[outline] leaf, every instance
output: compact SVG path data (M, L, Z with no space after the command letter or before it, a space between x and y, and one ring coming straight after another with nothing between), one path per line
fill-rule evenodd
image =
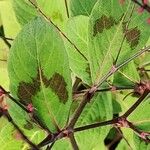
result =
M61 148L61 150L66 150L66 148L69 150L71 150L72 149L71 144L68 138L62 138L64 139L57 140L54 145L52 149L55 150L60 150L60 146Z
M65 3L64 1L57 0L53 1L37 0L31 0L47 17L48 18L50 17L53 22L57 25L61 27L63 27L63 25L67 19L67 14L66 10ZM34 7L29 1L25 0L13 0L14 2L14 9L16 13L17 18L20 24L23 25L24 25L34 18L35 16L39 16L40 15Z
M14 11L12 5L12 1L8 0L10 1L4 1L0 2L0 11L2 22L2 24L4 28L4 32L6 37L12 38L16 37L16 36L20 29L20 27L16 19Z
M149 99L150 101L150 98L148 99L149 98L145 99L146 100L142 102L140 106L137 107L135 111L130 115L132 116L129 116L129 120L133 122L137 129L138 129L144 132L150 132L150 112L148 111L150 106ZM137 150L143 149L147 149L148 150L150 148L150 144L149 144L145 142L140 138L139 137L139 136L134 133L133 137L134 143L136 147Z
M7 62L4 60L7 60L7 50L8 48L2 39L0 39L0 85L1 85L7 89L8 89L9 83L8 73L7 68Z
M149 150L150 148L150 144L143 141L136 135L134 133L134 141L136 146L136 150L141 150L141 149L145 150Z
M133 131L128 128L121 128L122 134L123 134L123 138L118 145L117 144L116 150L129 150L127 149L131 150L129 149L133 150L137 150L136 149L133 138Z
M149 123L150 125L150 120L149 115L150 117L150 111L148 111L149 109L150 103L149 102L150 98L148 99L149 98L145 98L145 99L136 109L129 117L129 120L133 122L135 123L133 124L140 125L140 126L145 123ZM146 131L146 128L145 129ZM149 129L150 131L150 128Z
M112 119L112 112L113 114L112 105L112 98L110 93L105 93L104 91L101 95L101 93L96 95L91 101L92 102L88 103L86 107L83 111L83 112L80 117L78 121L78 126L90 124L91 123L104 121L110 119Z
M124 85L128 85L128 86L133 84L134 86L134 83L139 83L140 81L140 77L137 70L134 62L133 61L131 62L125 66L117 72L114 76L114 82L113 80L114 85L118 85L122 86Z
M99 0L96 4L94 8L90 17L89 34L89 51L90 67L92 75L92 80L95 84L99 83L99 82L106 73L110 70L112 66L114 61L117 57L118 52L120 47L121 47L121 53L118 58L117 65L122 63L132 55L138 50L142 48L146 43L149 38L149 34L146 32L149 32L149 26L146 22L146 18L147 19L149 15L146 11L140 15L138 14L136 10L137 8L132 1L127 0L122 6L119 2L119 1L114 0L114 1L109 0L107 3L105 1Z
M0 128L0 140L1 150L11 150L13 149L18 150L22 148L23 144L25 144L24 141L23 141L20 139L16 139L15 136L15 132L16 132L13 126L4 118L0 118L1 125Z
M78 145L79 147L79 149L84 150L99 150L97 149L101 148L101 150L105 150L104 142L103 142L105 137L109 130L108 131L108 127L105 127L101 129L97 128L79 132L77 133L75 133L75 137Z
M51 0L47 1L43 0L37 0L37 3L40 8L44 11L47 16L51 18L54 23L60 27L63 28L64 25L68 18L67 16L67 12L65 4L65 0L54 0L56 1Z
M82 126L91 124L104 121L111 119L112 119L113 114L111 97L111 93L104 93L103 91L103 94L98 94L92 99L90 103L88 103L86 107L83 111L83 112L79 118L79 119L76 126ZM80 149L96 149L97 146L101 146L102 150L104 146L104 144L103 142L109 131L110 127L108 126L103 126L105 127L101 127L93 129L86 130L83 132L76 133L75 132L75 136L78 142ZM81 141L83 142L80 142Z
M32 21L24 27L20 34L16 38L10 52L8 67L10 80L10 88L11 92L15 98L19 99L21 103L27 107L31 103L35 108L35 112L39 119L52 131L57 131L58 127L60 129L66 125L71 99L72 90L71 87L71 80L69 67L68 60L64 45L60 35L52 25L47 23L43 18L39 17Z
M16 19L17 18L19 23L22 25L24 25L37 16L36 8L35 10L32 5L28 5L30 4L25 0L13 0L13 7L16 15Z
M128 118L129 121L133 123L136 127L138 129L144 132L150 132L150 120L149 115L150 117L149 107L150 103L149 105L149 98L145 98L145 99ZM132 147L136 147L137 148L132 148L137 150L144 149L144 150L147 148L144 146L148 145L142 140L138 138L140 137L132 131L134 130L132 130L128 128L124 130L122 128L123 134L126 138ZM124 107L123 112L123 113L131 107L137 100L137 98L134 98L130 96L129 97L125 99L127 100L121 102L120 100L120 104L122 104L122 109L125 105L126 106L126 110Z
M28 149L29 147L28 143L27 145L26 143L22 138L20 133L16 130L10 122L4 118L2 118L4 117L0 118L1 125L0 126L0 142L1 150L19 150ZM33 141L35 143L39 143L42 139L44 137L42 132L39 130L35 130L29 133L29 131L27 135L27 136L31 138L28 138Z
M84 16L79 16L71 18L70 18L67 23L66 28L66 32L67 36L78 48L83 55L88 59L88 24L89 18ZM74 74L79 78L85 83L89 85L91 84L91 79L90 74L89 65L88 61L83 58L71 44L67 41L65 41L66 48L69 58L70 66Z
M83 15L90 16L90 14L92 10L92 9L97 1L98 0L81 0L83 1L79 0L70 0L70 7L72 14L72 16Z

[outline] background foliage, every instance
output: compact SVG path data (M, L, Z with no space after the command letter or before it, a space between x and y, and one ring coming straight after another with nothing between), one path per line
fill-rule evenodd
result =
M139 12L139 6L135 4L130 0L123 1L115 0L108 1L100 0L67 0L68 10L67 10L65 0L45 1L47 0L32 0L31 3L27 0L0 0L0 37L0 75L0 85L10 92L11 95L27 108L30 103L35 107L35 114L36 118L53 133L60 131L66 127L69 121L68 118L71 118L78 107L82 99L84 99L83 92L96 85L102 89L110 88L113 84L116 87L130 87L130 89L115 91L111 89L106 92L97 92L83 110L74 128L108 120L113 119L114 116L119 116L123 114L133 105L138 98L131 94L124 100L123 99L128 93L133 92L136 84L144 80L149 80L149 72L144 73L140 72L138 68L143 68L150 71L150 57L149 53L144 53L126 65L121 68L107 80L103 80L111 70L113 65L118 66L127 60L141 49L150 44L150 25L148 21L150 15L147 11ZM136 150L146 150L150 149L150 144L141 139L131 128L122 127L118 133L118 127L110 125L74 133L75 138L80 150L96 150L110 148L111 143L115 137L120 137L117 144L114 144L117 150L131 149ZM38 144L47 136L47 132L38 125L36 121L31 119L31 116L16 104L9 99L7 99L10 114L14 121L24 133L33 143ZM0 119L0 149L3 150L25 150L30 147L20 136L19 132L3 115ZM139 130L150 132L150 125L149 96L141 104L127 119L134 124ZM52 149L72 149L70 139L66 137L55 142ZM15 39L7 41L3 37Z

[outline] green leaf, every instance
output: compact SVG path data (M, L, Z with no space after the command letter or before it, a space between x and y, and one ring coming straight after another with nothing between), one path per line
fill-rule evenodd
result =
M107 93L103 92L103 93L98 94L92 99L90 103L88 103L86 107L83 111L83 112L80 117L78 121L78 126L85 125L95 122L99 122L104 121L110 119L112 119L112 112L113 114L112 105L112 98L111 93Z
M102 78L111 68L115 59L117 58L117 54L121 46L121 53L118 58L117 65L121 63L127 59L132 55L138 50L142 48L146 43L149 38L149 24L145 20L149 17L149 13L145 12L139 15L136 10L137 10L137 6L136 5L135 7L133 2L129 0L126 0L124 4L122 5L116 0L112 1L110 0L106 2L102 0L99 0L96 4L94 8L90 17L89 34L89 53L90 65L92 76L92 80L95 84L99 83L99 82Z
M137 70L134 62L133 61L131 62L118 71L114 76L114 79L113 84L116 85L121 85L119 86L128 85L126 86L131 85L133 84L134 86L134 83L139 83L140 81L140 77Z
M71 87L71 80L68 60L64 45L60 35L52 25L46 22L43 18L39 17L26 25L18 36L15 40L10 52L9 59L8 67L10 80L10 88L11 92L15 98L19 99L21 103L27 107L31 103L35 108L35 112L40 120L52 131L56 131L58 128L60 129L66 125L71 99L72 90Z
M76 45L82 54L86 57L86 59L84 58L80 55L74 47L67 41L65 41L66 48L68 53L70 66L74 74L79 78L85 83L89 84L90 86L91 82L91 78L90 75L89 64L87 60L85 60L88 59L88 44L87 46L88 40L88 26L89 18L84 16L77 16L79 17L74 17L68 20L70 21L67 22L66 29L67 37Z
M23 140L19 139L18 135L17 137L17 132L15 128L14 130L14 127L4 118L0 118L1 125L0 126L0 142L1 150L7 150L5 149L10 150L18 150L22 148L23 144L25 144L25 142Z
M0 85L1 85L7 89L8 89L9 83L8 73L7 68L7 61L4 60L7 60L7 51L8 47L7 46L1 38L0 40Z
M132 116L129 116L129 120L133 122L137 129L138 129L144 132L150 132L150 111L148 111L149 109L149 103L150 97L149 99L145 99L141 104L141 105L137 107L135 111L130 115ZM142 140L139 136L134 133L133 137L134 141L134 143L136 147L137 150L144 149L144 150L146 149L148 150L150 148L150 144L149 144Z
M121 128L122 133L123 137L119 144L117 145L116 150L128 150L129 149L136 150L135 143L134 145L133 134L134 134L132 130L128 128Z
M149 115L150 117L149 106L149 98L145 98L145 99L128 118L128 120L134 124L136 128L140 130L141 131L146 132L150 132L150 120ZM140 139L138 135L132 130L128 128L126 129L122 129L124 137L126 137L126 138L130 144L132 148L138 150L143 149L145 150L147 144L141 139ZM120 102L121 105L122 103L123 113L127 110L136 102L138 98L134 98L130 96L128 97L127 97L125 101ZM125 143L123 143L123 144L125 147ZM118 146L121 147L121 146L122 145ZM127 144L126 146L128 146ZM119 148L117 149L119 150ZM121 97L120 98L121 100ZM125 107L127 108L124 108Z
M72 14L72 16L83 15L90 16L90 14L92 10L92 9L97 1L98 0L81 0L83 1L79 0L70 0L70 7Z
M140 125L141 127L142 124L149 123L150 126L150 120L149 115L150 117L150 111L148 111L149 109L149 103L150 97L148 100L148 98L144 100L136 109L129 117L129 120L133 122L135 123L133 124ZM150 128L148 129L149 131L150 129ZM146 131L146 128L145 129Z
M1 119L0 117L0 123L1 121L0 128L0 142L1 150L18 150L29 149L29 145L22 139L21 135L13 126L7 119L2 117ZM44 139L43 133L39 130L32 130L32 133L31 131L29 132L25 132L28 134L26 134L29 138L31 140L35 143L39 143L42 139L43 137Z
M2 24L4 28L4 32L6 37L12 38L16 37L16 36L20 29L20 27L16 19L12 4L12 1L10 0L8 1L4 1L0 2L0 11L2 22Z
M37 13L36 9L34 9L32 5L29 5L29 2L26 0L13 0L13 7L15 11L15 13L19 23L22 25L24 25L34 18L36 15L37 17Z
M55 150L60 150L60 146L61 148L61 150L66 150L66 148L69 150L71 150L72 149L70 141L69 142L68 138L62 138L64 139L57 140L54 145L52 149Z
M92 99L90 103L88 103L86 107L83 111L83 112L79 118L79 119L76 126L82 126L91 124L104 121L111 119L112 119L113 114L112 103L111 98L112 100L111 93L104 93L102 94L98 94ZM101 127L94 129L90 129L83 132L80 132L74 135L78 138L77 139L80 149L96 149L97 146L101 146L103 150L104 144L103 142L108 133L110 128L109 126L104 126L106 127ZM80 142L81 141L83 142Z
M101 148L101 150L105 150L104 142L103 142L109 130L108 130L109 128L107 127L103 127L105 128L100 128L92 129L75 133L75 137L78 145L79 147L79 149L84 150L99 150L97 149Z
M138 138L138 136L134 134L134 141L136 146L136 150L149 150L150 148L150 144L145 142L146 141L141 140L139 136Z
M39 8L41 8L46 15L46 16L50 17L55 24L62 28L63 28L63 27L65 23L68 18L67 16L67 12L65 4L65 0L54 0L56 1L50 0L47 1L43 0L37 0L37 5L38 3Z
M50 17L53 22L57 25L61 27L63 27L64 24L67 19L67 13L64 1L57 0L53 1L37 0L31 0L47 17L48 18ZM40 14L31 3L27 0L13 0L14 2L14 9L16 13L16 15L20 24L23 25L24 25L34 18L35 16L39 16Z

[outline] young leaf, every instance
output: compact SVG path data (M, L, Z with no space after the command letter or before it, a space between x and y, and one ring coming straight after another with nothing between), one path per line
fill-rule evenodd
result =
M98 0L81 0L83 1L79 0L70 0L70 7L72 14L72 16L83 15L90 16L90 14L92 10L92 9L97 1Z
M78 47L81 52L86 58L86 59L81 56L71 44L67 41L65 41L66 48L68 53L70 66L74 74L79 78L85 83L89 85L91 84L91 80L88 59L88 44L87 46L88 40L88 28L89 18L84 16L79 16L69 19L69 21L67 22L66 29L66 33L68 38Z
M9 59L8 67L10 80L10 88L11 92L15 98L20 100L21 103L27 107L32 104L34 108L33 108L40 121L44 123L51 131L55 131L59 128L60 129L66 125L67 119L68 114L71 101L71 92L72 94L71 85L71 80L69 67L68 60L64 45L60 35L57 31L52 25L48 23L42 18L38 17L26 25L18 36L15 40L10 52Z
M110 0L106 2L102 0L99 0L96 4L92 13L90 17L89 34L89 53L90 65L92 76L92 80L95 84L99 83L99 82L104 75L110 70L114 62L116 61L117 65L121 63L132 55L138 50L142 48L146 43L149 37L149 31L150 33L149 27L150 27L146 20L149 16L150 15L146 12L145 12L139 15L136 10L137 8L132 1L128 0L126 0L124 4L122 5L116 0L110 1L112 0Z

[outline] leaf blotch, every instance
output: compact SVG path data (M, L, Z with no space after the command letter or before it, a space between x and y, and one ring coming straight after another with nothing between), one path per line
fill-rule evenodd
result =
M109 16L111 17L107 17L106 15L102 15L102 17L96 20L95 23L93 31L93 36L95 36L99 33L102 33L104 29L108 30L109 29L116 24L115 19L114 21L113 17Z
M30 130L34 129L33 128L32 122L31 124L28 120L27 122L24 126L24 129Z
M63 17L61 13L59 12L53 12L52 17L54 20L60 20L58 21L63 22Z
M18 92L18 97L21 102L25 105L29 105L27 104L32 103L32 96L36 95L37 92L40 91L40 77L38 72L37 78L33 79L35 78L32 78L32 82L30 83L25 82L23 81L19 83Z
M63 77L59 73L55 73L50 79L47 79L44 75L42 70L40 71L38 70L37 76L36 78L32 78L32 82L28 83L23 81L19 83L18 92L18 97L22 104L26 105L26 106L30 103L32 103L32 96L35 96L40 90L41 82L43 82L46 88L51 88L54 93L59 97L60 102L66 103L68 99L68 92L66 88L67 85Z
M126 21L124 24L123 22L123 31L125 35L125 37L127 41L130 45L131 49L133 49L138 45L140 37L140 33L141 33L139 29L137 27L129 29L126 27L126 23L127 25Z
M62 77L59 73L55 73L50 80L48 80L46 81L45 79L44 83L46 87L50 87L53 91L55 93L56 93L59 98L60 102L63 102L65 104L67 102L68 98L68 92L66 88L67 85L63 77L63 75Z

